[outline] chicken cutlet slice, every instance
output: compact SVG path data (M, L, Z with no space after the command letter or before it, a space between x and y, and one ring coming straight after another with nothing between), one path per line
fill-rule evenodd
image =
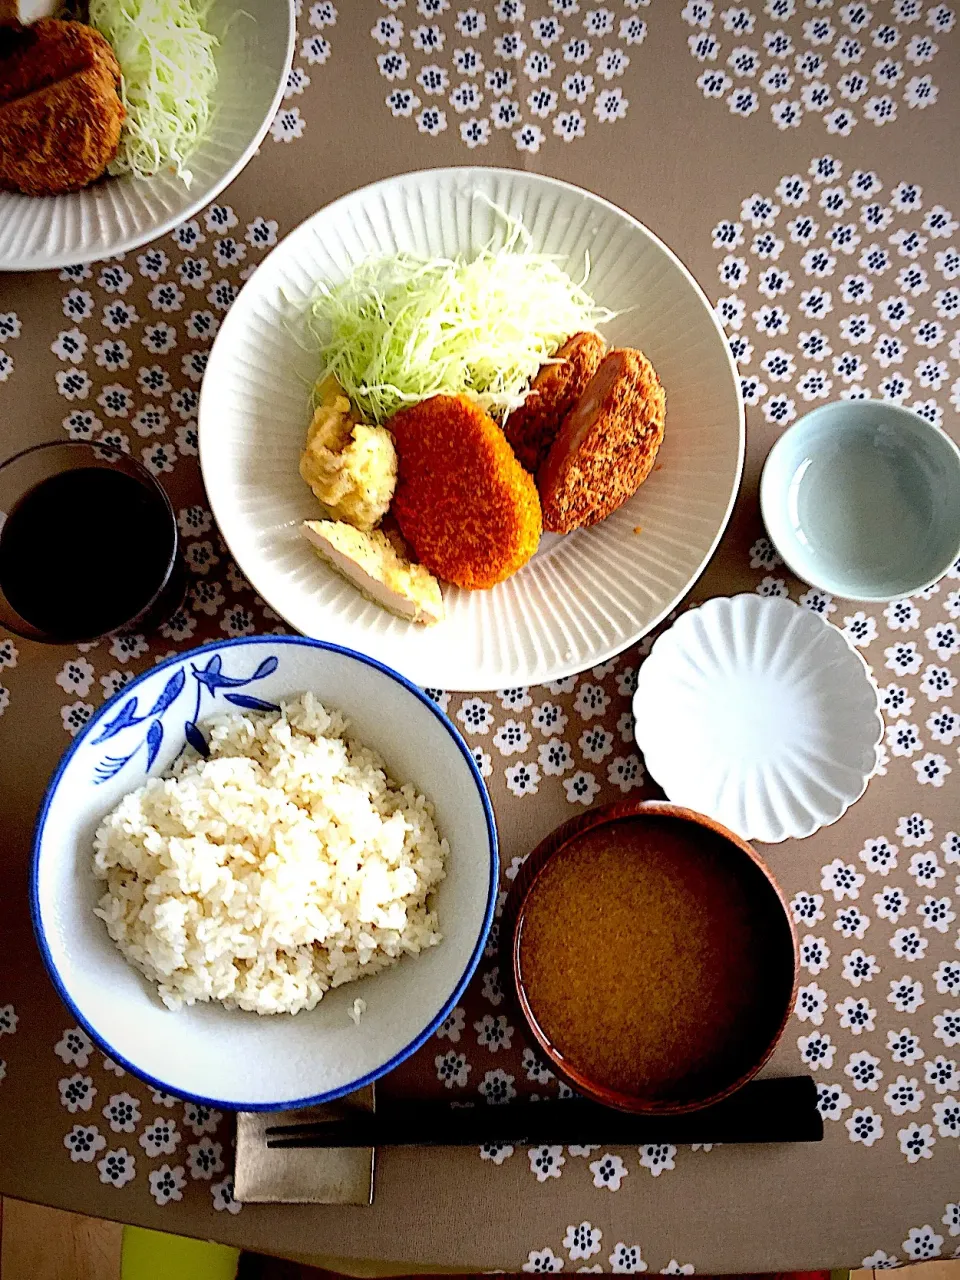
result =
M363 531L341 521L304 521L300 531L317 553L339 574L354 585L364 596L393 614L413 622L432 624L444 620L444 607L439 583L423 566L407 561L387 534L381 531Z
M510 413L504 425L504 433L522 466L534 475L549 451L564 418L599 366L605 352L605 343L597 334L584 331L574 335L554 353L552 360L557 362L543 365L537 374L522 405Z
M421 563L442 579L469 590L491 588L519 570L537 550L542 527L540 504L533 479L520 465L498 425L476 403L464 396L437 395L394 414L387 424L394 436L398 457L398 481L391 510Z
M663 438L665 414L665 393L654 368L640 351L626 348L609 352L564 421L537 476L546 531L564 533L602 521L632 496L650 473Z
M29 27L0 31L0 188L41 196L80 190L101 176L117 151L125 112L120 96L120 68L110 44L94 29L77 22L43 18Z

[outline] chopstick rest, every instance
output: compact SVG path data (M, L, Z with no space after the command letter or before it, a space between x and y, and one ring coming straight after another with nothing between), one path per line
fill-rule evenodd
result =
M238 1112L234 1196L239 1203L296 1203L369 1205L373 1200L375 1152L369 1144L340 1145L324 1142L322 1151L270 1149L264 1135L268 1128L308 1120L317 1129L372 1112L375 1106L375 1089L371 1085L334 1103L305 1110L267 1113L255 1112Z
M509 1143L516 1145L570 1144L725 1143L819 1142L823 1137L823 1121L817 1107L817 1088L811 1076L774 1078L751 1082L725 1100L701 1110L671 1115L632 1114L583 1100L523 1102L499 1106L451 1107L443 1103L410 1101L382 1104L375 1113L362 1113L317 1124L311 1121L267 1126L263 1131L268 1150L335 1147L452 1146Z

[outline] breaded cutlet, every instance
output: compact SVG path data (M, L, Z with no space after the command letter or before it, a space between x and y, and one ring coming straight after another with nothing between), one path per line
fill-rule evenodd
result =
M628 348L613 350L606 356L564 422L537 476L545 529L561 534L605 519L635 493L651 471L664 434L665 392L652 365L641 352Z
M100 177L117 152L125 112L120 96L120 69L112 47L96 30L78 22L43 18L27 28L0 29L0 188L41 196L79 190Z
M522 466L531 474L535 474L550 448L566 415L597 369L604 355L605 343L596 333L579 332L566 341L554 354L551 363L543 365L537 374L522 405L510 413L504 425L504 432Z
M464 396L436 395L400 411L384 424L394 435L398 458L398 480L391 510L421 564L440 578L469 590L492 587L517 571L536 551L542 530L540 505L533 478L520 466L498 425L476 403Z

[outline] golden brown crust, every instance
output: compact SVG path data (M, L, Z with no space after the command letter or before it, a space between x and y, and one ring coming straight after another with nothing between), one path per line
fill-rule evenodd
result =
M438 395L397 413L386 425L394 434L398 456L398 482L391 510L420 562L438 577L467 589L490 588L516 572L536 552L541 532L540 503L532 477L520 466L498 425L467 397Z
M0 40L0 187L40 196L79 190L100 177L117 152L124 110L120 97L120 68L111 46L98 32L78 22L42 19L29 27L2 33Z
M620 349L609 352L567 417L537 476L546 531L563 533L602 521L634 494L651 471L664 434L665 394L655 371L641 351Z
M504 425L504 432L522 466L534 475L554 441L564 418L599 366L605 350L604 340L593 332L581 332L574 335L555 352L552 358L560 363L545 364L538 372L522 405L509 415Z
M22 97L87 67L103 56L114 57L111 47L94 29L78 22L42 19L28 26L17 25L0 33L0 105Z

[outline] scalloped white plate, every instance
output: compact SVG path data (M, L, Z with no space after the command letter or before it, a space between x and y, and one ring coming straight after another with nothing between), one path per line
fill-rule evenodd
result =
M147 181L125 177L106 180L75 194L38 198L0 191L0 271L43 270L104 259L155 240L211 202L245 167L266 134L282 96L293 55L295 31L294 0L214 0L208 26L222 41L218 53L219 85L215 102L216 116L206 140L189 161L194 180L189 188L173 175L161 174Z
M356 191L311 217L266 257L231 308L214 345L204 380L199 415L201 466L214 514L235 558L258 591L287 622L309 636L341 642L393 666L418 683L447 689L484 690L546 682L597 664L639 638L669 612L699 576L726 526L741 476L744 436L739 380L717 318L695 281L671 251L634 218L592 194L551 179L516 170L444 169L404 175ZM317 505L297 470L309 417L308 390L319 364L298 342L298 326L319 281L340 282L362 259L406 249L441 255L475 252L504 230L490 203L522 219L537 250L558 254L578 277L589 251L591 289L599 303L623 314L605 330L611 344L641 346L657 368L667 392L667 425L658 467L633 499L600 525L562 538L546 537L533 561L493 591L466 592L445 586L446 622L428 629L394 618L364 598L317 559L298 531L300 520L317 517Z
M640 670L634 705L636 739L650 773L672 801L705 813L746 838L768 843L804 837L836 821L863 793L876 765L876 749L883 732L878 693L863 659L835 626L788 600L746 594L713 600L684 614L655 644Z

